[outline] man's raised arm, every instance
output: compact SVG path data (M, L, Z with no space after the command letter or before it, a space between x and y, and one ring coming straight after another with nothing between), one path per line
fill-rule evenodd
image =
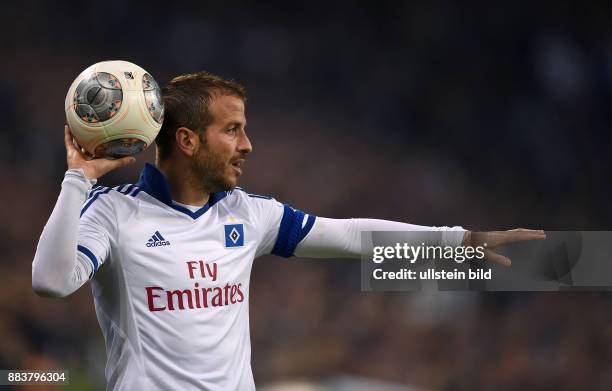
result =
M73 292L81 286L88 280L93 268L86 254L77 251L80 211L95 180L113 169L126 165L136 160L132 156L116 160L99 159L89 160L74 145L70 131L66 125L64 134L64 138L67 155L68 170L62 183L62 189L52 213L40 237L32 266L32 285L35 292L43 296L64 297Z

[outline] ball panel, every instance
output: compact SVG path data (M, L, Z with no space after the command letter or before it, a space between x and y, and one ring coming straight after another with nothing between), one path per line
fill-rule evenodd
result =
M102 157L115 159L136 154L147 148L148 144L139 139L133 138L122 138L102 143L96 147L94 153L95 157Z
M164 108L163 101L161 95L161 91L158 85L152 76L145 72L142 79L142 86L144 94L145 102L150 115L158 124L162 124L163 120Z
M119 81L113 74L105 72L98 72L97 74L96 72L96 77L101 86L108 89L114 89L121 90L122 88L121 84Z
M94 123L106 121L114 116L120 109L123 98L123 92L120 84L116 77L108 73L102 72L97 72L80 81L76 88L73 100L78 117L83 121L87 123Z
M163 105L161 102L161 96L158 90L152 90L148 91L144 91L145 102L149 113L155 122L161 125L163 121L164 109Z
M97 123L101 121L98 116L92 107L86 104L77 104L74 108L79 118L83 121L89 123Z

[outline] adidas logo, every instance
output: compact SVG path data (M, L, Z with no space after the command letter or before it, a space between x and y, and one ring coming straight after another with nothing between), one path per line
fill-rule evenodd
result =
M170 245L170 242L165 240L159 231L155 231L155 232L145 245L148 247L166 246Z

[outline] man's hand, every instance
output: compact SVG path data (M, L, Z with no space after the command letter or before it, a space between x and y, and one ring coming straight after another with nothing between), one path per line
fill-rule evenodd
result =
M515 242L546 239L546 233L542 230L515 229L507 231L475 232L468 231L464 237L463 245L475 247L480 246L485 247L484 252L486 259L500 264L504 266L510 266L512 261L508 258L495 252L496 247L502 245Z
M67 153L67 161L68 169L83 169L85 176L89 179L97 179L114 169L125 166L135 161L136 159L130 156L121 158L116 160L104 159L92 159L88 160L86 156L74 145L72 133L67 125L65 126L64 137L65 145Z

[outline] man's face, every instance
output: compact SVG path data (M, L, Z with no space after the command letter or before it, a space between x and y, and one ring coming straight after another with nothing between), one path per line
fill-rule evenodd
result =
M247 154L253 150L245 131L246 123L244 102L240 98L229 95L218 95L210 101L209 108L214 121L209 125L204 134L200 137L201 141L199 148L193 156L192 169L196 177L208 192L223 191L233 189L237 183L237 179L242 173L241 166Z

